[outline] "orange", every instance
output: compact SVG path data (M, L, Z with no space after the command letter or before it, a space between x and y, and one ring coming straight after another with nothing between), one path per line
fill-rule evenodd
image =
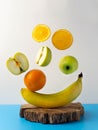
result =
M50 29L47 25L43 24L39 24L37 25L36 25L32 32L32 37L35 41L40 42L42 42L46 41L49 37L51 33Z
M42 70L36 69L32 69L34 70L31 70L26 74L24 78L24 82L27 88L32 91L36 91L39 90L44 87L44 86L46 82L46 77L44 73L45 72L40 71Z
M61 30L58 30L53 34L52 38L52 42L55 47L60 50L64 50L68 48L72 45L73 40L73 36L72 35L69 31L64 29L59 29Z

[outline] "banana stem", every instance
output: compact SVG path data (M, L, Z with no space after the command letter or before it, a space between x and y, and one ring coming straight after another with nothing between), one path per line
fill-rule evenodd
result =
M82 78L83 77L83 73L81 72L78 76L78 78Z

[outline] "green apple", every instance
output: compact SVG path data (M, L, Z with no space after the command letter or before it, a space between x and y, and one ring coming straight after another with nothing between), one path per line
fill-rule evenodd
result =
M61 71L65 74L70 74L77 70L78 68L78 62L76 58L72 56L68 55L69 56L64 56L64 57L60 59L59 63L59 67Z
M50 49L51 48L49 48L46 46L42 46L39 50L36 57L35 63L39 65L40 66L47 66L50 62L52 58L52 53Z
M13 56L15 57L11 57L7 60L6 64L8 69L12 74L17 75L18 75L26 71L29 67L29 63L27 58L23 53L19 52L18 52Z

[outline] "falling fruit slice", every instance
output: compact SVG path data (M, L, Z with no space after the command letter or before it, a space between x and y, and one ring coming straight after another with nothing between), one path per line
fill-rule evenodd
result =
M60 50L64 50L68 48L72 45L73 40L73 36L72 35L69 31L64 29L59 29L61 30L58 30L53 34L52 38L52 42L55 47Z
M43 42L47 40L49 37L51 33L50 29L47 25L43 24L39 24L36 26L35 27L32 32L32 37L35 41L39 42Z
M12 74L17 75L18 75L26 71L29 67L29 63L27 58L23 53L19 52L18 52L13 56L15 57L11 57L7 60L6 64L8 69Z
M35 63L36 61L36 65L37 64L40 66L47 66L50 62L52 58L52 53L50 49L51 48L46 47L48 46L44 46L40 48L37 55L36 59Z

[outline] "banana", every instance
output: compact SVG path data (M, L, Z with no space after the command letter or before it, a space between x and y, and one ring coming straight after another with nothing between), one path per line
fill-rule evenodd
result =
M69 103L70 103L79 96L82 90L82 79L83 75L81 72L78 76L78 79L75 81L73 83L63 90L59 92L51 94L42 94L37 92L33 92L26 88L21 88L21 93L24 99L24 100L33 105L38 107L47 108L53 108L63 106L68 104Z

